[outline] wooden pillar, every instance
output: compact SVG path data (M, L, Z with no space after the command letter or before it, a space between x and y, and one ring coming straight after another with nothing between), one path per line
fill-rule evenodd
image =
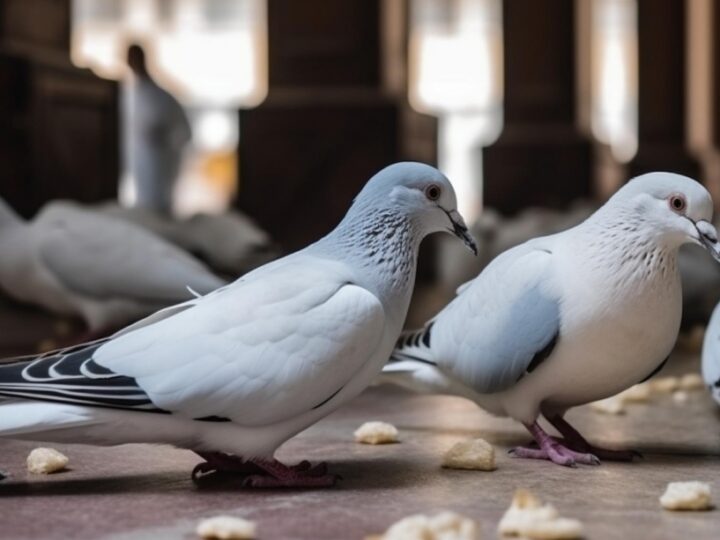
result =
M686 95L688 70L686 66L687 34L686 0L638 0L638 27L639 103L638 132L639 140L638 153L628 166L629 177L651 171L664 170L683 174L700 179L700 165L688 150L686 131Z
M240 180L238 206L251 215L287 249L298 248L323 235L338 222L365 181L381 168L399 159L399 108L397 98L384 91L385 80L381 60L382 37L380 0L268 0L269 51L269 93L265 102L255 109L240 111Z
M0 195L25 216L31 215L48 200L55 198L68 198L89 202L116 196L119 176L119 158L118 85L114 82L101 79L88 70L76 68L70 61L70 38L71 0L3 0L0 5L0 137Z
M531 205L562 207L577 198L591 195L591 144L576 126L575 25L575 0L504 0L505 114L503 133L495 143L484 150L484 203L506 213L512 213Z

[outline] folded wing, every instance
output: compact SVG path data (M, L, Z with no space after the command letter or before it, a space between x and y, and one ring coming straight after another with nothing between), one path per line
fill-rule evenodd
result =
M559 336L560 324L560 302L552 289L550 277L552 258L551 250L536 243L529 243L510 250L496 259L471 283L463 287L459 295L435 320L430 333L434 357L439 365L481 393L499 392L510 387L526 373L533 370L551 351Z

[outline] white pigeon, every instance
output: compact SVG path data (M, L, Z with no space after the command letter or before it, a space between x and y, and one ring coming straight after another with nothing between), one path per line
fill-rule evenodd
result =
M114 202L105 202L92 208L102 213L128 221L143 227L205 261L216 271L236 277L272 260L279 256L279 250L273 243L269 234L262 229L247 216L236 210L230 210L216 215L199 213L188 218L177 219L143 207L123 207Z
M45 207L29 223L23 220L0 198L0 287L7 295L20 301L34 304L59 314L82 317L94 337L144 317L162 308L192 298L192 293L205 294L226 284L203 264L187 253L137 226L84 209L70 202Z
M310 468L306 462L290 468L273 459L274 451L285 441L360 393L381 371L402 329L413 288L419 244L428 233L450 231L462 239L472 250L476 248L456 207L456 197L450 182L436 169L417 163L399 163L382 170L369 181L335 230L311 246L261 267L218 291L162 311L101 344L0 367L0 396L30 399L0 403L0 437L93 444L162 443L194 450L207 460L193 474L222 470L248 473L245 484L259 486L325 486L335 481L321 466Z
M515 456L550 460L560 465L597 464L600 458L632 459L633 453L594 448L562 418L568 409L613 395L653 375L667 359L677 339L681 316L681 286L677 263L678 248L687 242L703 245L719 260L716 229L710 223L714 206L708 191L692 179L671 173L649 173L630 181L583 223L560 233L531 240L501 254L473 280L458 289L456 298L420 331L403 335L381 379L422 391L465 396L493 414L510 417L522 423L532 435L538 448L515 448ZM537 421L542 414L565 439L550 437Z
M703 345L702 354L702 372L703 378L716 402L720 405L720 303L715 308L706 329Z

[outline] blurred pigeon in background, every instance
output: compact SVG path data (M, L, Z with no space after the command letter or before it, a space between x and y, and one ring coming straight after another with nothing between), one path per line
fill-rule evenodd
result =
M413 289L419 244L427 234L443 231L454 233L472 249L476 248L457 210L453 187L437 169L417 163L399 163L382 170L368 182L336 229L313 245L264 266L210 294L167 309L101 343L0 366L0 395L32 400L0 402L0 437L106 444L140 442L169 444L194 450L207 461L195 467L194 476L221 470L247 474L245 485L268 487L287 486L326 486L336 481L322 466L311 467L305 462L289 468L272 457L282 443L359 394L379 373L401 331Z
M9 296L20 301L34 304L56 313L83 318L94 337L145 316L163 307L184 301L196 294L205 294L226 284L204 265L189 254L142 229L126 222L86 210L71 202L65 201L45 206L30 223L23 220L0 198L0 287Z
M702 352L702 372L703 378L715 401L720 405L720 303L714 310L706 330Z
M281 251L272 241L269 235L245 215L235 210L229 210L220 215L197 214L189 218L177 219L147 209L136 207L129 208L123 207L113 201L94 206L98 211L139 225L201 259L219 273L236 277L278 257Z
M693 179L670 173L651 173L631 180L585 222L562 233L531 240L501 254L472 281L459 288L456 298L420 331L403 335L382 379L422 391L456 394L473 400L491 413L511 417L524 424L538 447L514 449L517 457L547 459L561 465L598 464L600 459L632 459L633 452L608 450L590 445L563 417L567 409L608 397L652 376L664 363L676 342L681 318L681 284L676 257L681 244L692 243L702 245L720 261L716 230L711 223L713 204L708 191ZM538 421L541 414L565 437L561 441L548 435Z

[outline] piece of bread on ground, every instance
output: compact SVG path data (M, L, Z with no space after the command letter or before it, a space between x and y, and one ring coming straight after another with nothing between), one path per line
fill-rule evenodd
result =
M691 510L708 510L712 508L712 502L711 489L710 485L704 482L694 481L687 481L683 482L670 482L667 486L666 490L659 500L662 507L668 510L678 511Z
M221 515L202 520L198 525L195 532L201 537L205 539L230 540L244 540L256 538L256 523L237 517L225 515Z
M60 452L52 448L39 447L32 450L27 458L27 468L29 472L36 474L50 474L64 470L67 466L69 462L69 458Z
M476 439L458 442L447 451L443 458L442 466L446 468L488 471L492 471L496 469L495 458L495 451L493 446L485 440L479 438Z
M392 525L383 535L370 537L374 540L480 540L480 530L478 524L473 520L453 512L445 511L432 516L419 514L406 517Z
M395 426L385 422L375 421L371 421L363 424L354 432L354 437L356 442L373 445L394 443L398 442L398 432Z
M511 505L502 518L498 526L499 533L506 536L519 536L532 539L557 540L566 540L582 538L583 528L580 521L561 517L555 507L549 504L544 504L535 495L524 489L518 489L515 494Z

